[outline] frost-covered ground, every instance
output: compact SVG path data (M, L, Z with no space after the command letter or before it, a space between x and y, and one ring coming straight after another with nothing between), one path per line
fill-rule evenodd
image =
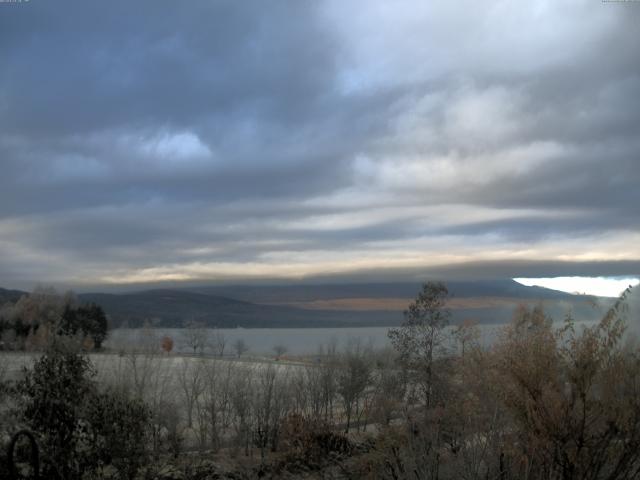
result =
M258 371L271 365L279 372L289 371L293 368L306 365L306 362L291 359L277 361L272 358L247 356L239 359L228 357L221 359L205 355L204 356L172 353L166 354L124 353L109 352L107 353L90 353L86 354L95 368L99 380L111 380L130 376L135 373L134 369L139 368L138 373L148 375L160 373L169 377L182 373L184 369L193 368L199 365L203 368L241 368L247 371L254 369ZM41 352L0 352L0 378L16 380L20 377L24 368L31 368L33 364L40 356Z

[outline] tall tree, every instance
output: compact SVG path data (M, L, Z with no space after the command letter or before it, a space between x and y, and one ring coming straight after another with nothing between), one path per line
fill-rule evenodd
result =
M404 313L404 321L399 328L390 329L388 335L394 348L398 351L402 365L406 369L421 388L426 406L430 406L434 399L434 386L437 380L434 370L434 361L436 354L445 348L445 340L443 329L449 324L450 312L446 307L448 288L442 282L428 282L423 285L422 290Z

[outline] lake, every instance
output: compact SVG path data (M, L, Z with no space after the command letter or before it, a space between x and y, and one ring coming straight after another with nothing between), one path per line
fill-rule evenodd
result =
M233 353L233 344L241 338L249 348L248 354L273 356L275 345L283 345L289 354L298 355L306 355L318 353L320 347L335 343L340 351L352 341L360 341L363 346L371 346L375 349L383 349L391 346L387 335L390 327L349 327L345 328L268 328L246 329L242 328L226 329L199 329L198 332L205 337L205 344L212 344L216 334L224 336L226 342L225 355ZM146 345L159 346L161 337L168 336L174 340L173 352L189 353L188 330L183 328L167 328L139 329L119 328L110 331L104 346L111 349L137 348ZM479 327L481 344L488 345L494 341L498 332L505 324L480 324ZM596 321L576 321L576 327L592 326ZM208 345L204 353L213 353L213 349ZM554 322L554 326L561 327L563 322ZM454 327L447 327L446 332L451 333Z
M302 355L317 353L320 347L335 343L340 351L350 342L359 340L362 345L371 346L376 349L382 349L391 345L387 335L390 327L355 327L353 328L289 328L241 329L202 329L201 333L211 341L217 333L223 335L226 341L225 353L233 353L233 344L241 338L249 348L249 354L258 355L273 355L273 346L283 345L289 354ZM120 328L110 331L105 347L113 349L132 348L152 344L159 345L160 339L166 335L174 340L174 352L190 352L186 329L176 328L134 329L124 329ZM480 330L482 343L490 343L500 325L481 325ZM212 352L210 347L204 351Z

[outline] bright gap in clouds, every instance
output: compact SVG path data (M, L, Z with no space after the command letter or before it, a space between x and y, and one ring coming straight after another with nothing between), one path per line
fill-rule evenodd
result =
M617 297L629 286L635 286L640 283L640 279L636 278L600 277L555 277L553 278L514 278L515 281L526 286L537 286L570 293L584 294L608 297Z

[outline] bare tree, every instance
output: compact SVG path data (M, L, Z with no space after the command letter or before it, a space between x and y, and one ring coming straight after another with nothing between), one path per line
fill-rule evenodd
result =
M472 320L468 319L456 326L452 333L455 341L459 344L461 352L461 357L464 359L467 348L470 347L476 346L480 337L480 333L476 323Z
M338 392L341 396L346 417L346 423L345 430L348 434L350 428L352 417L359 414L361 400L371 380L371 367L367 358L360 346L359 342L353 342L348 346L344 356L342 366L337 370L337 375Z
M307 409L301 413L308 413L312 420L316 422L320 421L325 410L324 373L324 367L321 365L308 365L300 374L304 377L301 381L305 392Z
M276 356L276 359L278 359L287 352L287 347L282 344L278 344L273 347L273 350Z
M377 360L377 367L373 381L374 387L372 408L374 417L377 422L384 426L388 426L393 419L401 404L404 397L404 384L403 379L399 372L394 358L389 355L379 354Z
M133 390L136 398L144 399L148 393L150 386L154 380L154 376L158 374L158 364L156 355L158 340L154 330L145 326L140 333L139 337L140 339L138 350L131 348L126 357L128 365L128 370L126 374L130 375Z
M151 428L151 446L157 457L166 445L175 454L181 449L182 438L180 410L175 399L176 386L171 364L172 358L158 356L158 342L155 338L154 341L149 341L147 347L141 351L132 351L123 357L119 357L118 364L114 379L124 388L132 390L134 397L145 401L152 413Z
M320 345L318 349L318 362L316 370L307 369L307 377L309 381L310 388L314 389L314 395L316 395L316 400L320 401L319 405L323 418L323 422L328 423L333 422L335 410L334 405L337 394L337 372L340 364L337 348L337 340L334 336L327 345Z
M445 307L448 294L447 286L440 282L427 282L415 300L404 313L405 319L400 328L390 329L388 334L394 348L398 351L403 366L412 373L416 382L421 388L425 404L428 408L433 403L435 391L434 387L438 380L434 367L434 360L437 354L445 348L445 340L443 329L448 324L450 313Z
M198 399L204 390L203 365L202 361L191 361L187 358L182 358L178 371L178 382L182 395L187 416L187 425L190 429L193 425L193 412Z
M201 434L201 444L205 444L205 437L209 438L212 450L216 451L221 447L223 438L230 425L232 385L232 381L237 375L238 367L231 362L222 363L214 361L207 363L204 378L204 386L203 393L198 399L197 403L199 423Z
M308 380L306 369L297 369L289 373L289 390L291 398L291 406L293 413L300 415L306 415L310 413L310 386Z
M207 332L203 323L190 320L185 322L181 333L185 344L192 350L194 354L202 354L207 343Z
M258 378L254 390L253 402L254 422L253 428L255 445L260 449L262 463L264 461L266 448L270 445L272 450L276 450L278 445L280 424L287 412L289 391L287 383L286 374L279 375L273 364L257 372Z
M217 329L214 329L212 337L210 341L211 345L210 345L213 352L215 356L223 357L227 341L223 333Z
M250 349L244 340L240 338L235 341L233 346L238 358L239 358Z
M236 452L242 447L246 456L248 456L250 444L252 417L252 382L253 372L249 367L241 366L232 380L230 397L232 412L232 422L235 434L234 448Z

